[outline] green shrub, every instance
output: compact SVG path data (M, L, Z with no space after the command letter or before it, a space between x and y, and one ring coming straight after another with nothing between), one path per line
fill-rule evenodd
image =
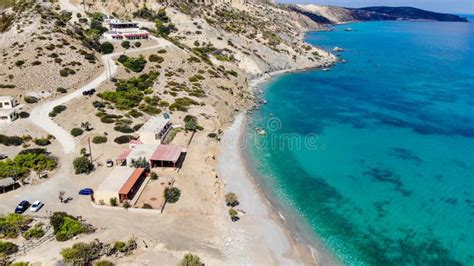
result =
M123 135L121 136L120 136L114 139L114 143L115 142L118 144L125 144L130 142L133 138L133 136L129 135Z
M34 226L26 231L23 235L24 238L28 240L32 238L38 239L44 236L45 233L43 228L43 224L41 223L39 223Z
M47 150L44 148L33 148L29 149L26 149L19 152L19 154L37 154L35 155L42 154L46 154L44 155L48 154Z
M94 165L90 162L89 158L88 158L84 156L80 156L80 157L75 158L73 162L73 166L75 170L75 174L81 174L85 173L87 174L91 172L94 168Z
M25 227L31 222L31 218L28 216L24 216L19 214L13 213L11 213L5 216L0 216L0 238L16 238Z
M117 206L118 205L118 201L116 197L112 197L114 198L110 198L109 202L111 206Z
M134 43L134 46L138 48L141 47L142 43L141 45L141 42L138 41Z
M140 72L144 69L147 62L141 54L139 57L127 57L127 58L122 64L128 69L135 72Z
M181 193L181 192L178 188L174 187L170 188L166 188L164 191L164 196L165 200L169 203L174 203L178 201L180 197Z
M180 266L204 266L204 263L201 262L199 257L196 255L189 253L184 256L179 265Z
M100 51L104 54L109 54L113 53L114 49L114 47L112 43L108 42L105 42L100 45Z
M67 76L76 74L76 72L74 70L67 67L66 67L62 69L61 69L59 73L60 73L60 76L64 77L68 77Z
M121 46L126 49L129 49L130 47L130 42L128 41L122 41Z
M73 128L71 131L71 135L75 137L82 135L84 131L82 130L84 129L78 128Z
M36 103L40 100L39 99L33 96L25 96L24 99L26 103L31 104Z
M146 203L144 203L142 207L142 209L153 209L153 208L150 204Z
M102 261L98 261L94 263L94 266L114 266L115 264L109 261L105 260L100 260Z
M21 137L15 136L8 136L0 134L0 144L2 144L6 146L18 146L22 145L24 141Z
M37 138L33 140L34 143L39 146L46 146L52 143L50 141L48 138Z
M94 136L92 140L93 143L95 144L99 144L106 143L108 139L106 138L108 137L102 136Z
M149 61L152 62L162 63L164 60L164 58L155 54L153 54L149 56Z
M0 177L8 177L19 178L27 176L30 172L32 170L38 171L39 170L51 171L57 167L57 160L54 158L46 154L41 154L28 153L24 154L20 154L16 155L14 159L8 159L0 162Z
M61 252L64 261L69 265L91 265L95 259L99 258L100 254L101 246L99 242L95 241L90 243L84 243L82 242L74 244L72 247L63 249Z
M10 255L15 253L18 251L18 247L16 244L9 242L0 241L0 255L7 256L5 255Z
M62 93L67 93L67 90L66 89L62 87L58 87L56 90L57 92Z
M168 53L167 52L167 50L165 49L161 49L157 52L160 54Z
M19 60L15 62L15 65L18 67L22 66L25 62L24 60Z
M19 117L23 119L28 118L30 115L28 112L22 111L19 113Z
M115 126L114 129L115 130L119 132L126 133L132 133L135 131L132 128L127 125L117 125L119 126Z
M55 106L53 109L53 112L58 113L58 114L66 110L67 108L66 106L62 105L57 105L59 106Z

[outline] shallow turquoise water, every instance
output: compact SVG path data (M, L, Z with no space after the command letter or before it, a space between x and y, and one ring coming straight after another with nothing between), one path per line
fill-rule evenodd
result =
M338 46L346 50L340 54L348 63L335 65L330 72L312 71L283 75L265 85L264 97L269 103L252 115L248 132L253 133L256 126L264 128L268 134L264 137L251 136L248 151L260 181L271 196L296 213L322 241L327 247L348 264L391 265L473 265L474 259L474 23L394 22L373 22L350 25L352 32L343 31L347 26L337 26L333 32L309 33L307 41L328 49Z

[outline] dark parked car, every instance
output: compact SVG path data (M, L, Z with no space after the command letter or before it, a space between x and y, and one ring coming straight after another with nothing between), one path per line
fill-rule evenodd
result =
M15 209L15 213L20 214L21 214L27 210L30 204L28 201L24 200L22 201L21 201Z
M88 90L82 92L82 94L85 96L92 95L97 91L95 90L97 89L93 88Z
M84 188L79 191L79 195L92 195L94 193L92 189L90 188Z

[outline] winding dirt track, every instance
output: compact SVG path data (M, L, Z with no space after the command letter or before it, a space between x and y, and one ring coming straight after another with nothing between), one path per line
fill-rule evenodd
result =
M30 118L31 122L48 133L54 136L61 145L65 154L69 154L74 152L76 147L76 142L73 136L63 128L53 121L49 114L55 106L64 104L78 97L82 97L82 92L94 88L98 88L102 82L106 81L108 77L113 77L116 73L118 68L116 64L114 63L113 58L122 54L134 53L147 50L160 48L172 45L171 43L163 39L151 37L158 44L148 47L128 50L124 52L115 53L101 56L102 63L105 67L103 72L96 78L84 86L67 95L57 99L39 104L31 111ZM109 74L108 66L110 66L110 72Z

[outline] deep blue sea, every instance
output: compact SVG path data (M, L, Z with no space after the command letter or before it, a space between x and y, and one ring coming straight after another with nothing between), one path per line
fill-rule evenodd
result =
M267 136L252 135L247 151L258 179L271 198L275 199L288 214L295 214L302 230L308 230L344 262L351 265L474 265L474 23L401 22L360 23L338 26L332 32L317 32L308 34L307 41L331 51L336 45L346 50L337 54L348 62L335 65L329 72L314 70L280 76L263 86L263 97L269 102L251 115L248 131L252 134L257 126L266 130ZM353 31L344 31L349 26Z

